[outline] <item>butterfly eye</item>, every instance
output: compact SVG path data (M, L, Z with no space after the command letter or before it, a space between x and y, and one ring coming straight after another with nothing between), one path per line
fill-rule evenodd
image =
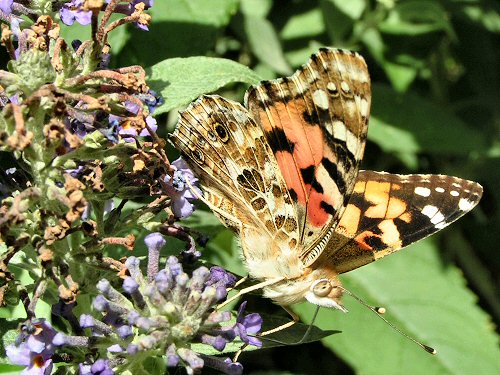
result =
M313 284L312 290L315 295L319 297L324 297L328 295L332 289L332 285L330 284L329 280L323 279L319 280Z

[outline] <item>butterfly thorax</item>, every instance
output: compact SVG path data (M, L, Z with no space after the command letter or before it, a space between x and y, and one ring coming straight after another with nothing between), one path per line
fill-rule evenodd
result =
M327 264L316 264L307 268L296 255L296 249L290 249L285 241L267 236L257 229L247 227L240 233L243 252L245 260L250 276L260 281L267 281L275 279L279 281L264 288L264 295L281 305L287 306L307 300L312 303L325 307L343 309L340 303L341 291L337 271Z
M265 280L282 278L289 280L298 278L304 274L304 267L294 250L289 247L287 243L278 238L273 238L257 228L247 227L240 231L241 245L246 264L250 274L254 278L260 280Z

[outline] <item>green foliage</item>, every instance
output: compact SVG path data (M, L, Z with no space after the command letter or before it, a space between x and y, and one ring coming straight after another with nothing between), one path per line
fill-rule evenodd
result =
M157 113L160 114L181 106L195 99L202 94L214 91L230 83L235 82L257 83L260 77L247 67L227 59L205 57L201 57L179 58L172 58L156 64L149 69L149 83L153 89L162 95L165 99L165 103L157 109Z

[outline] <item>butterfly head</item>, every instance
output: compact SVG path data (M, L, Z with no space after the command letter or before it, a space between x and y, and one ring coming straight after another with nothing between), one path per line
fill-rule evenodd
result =
M342 294L342 289L339 281L336 278L332 279L324 278L322 279L318 279L312 282L309 289L305 294L305 298L311 303L318 305L322 307L333 308L338 309L344 312L348 312L343 306L340 301Z

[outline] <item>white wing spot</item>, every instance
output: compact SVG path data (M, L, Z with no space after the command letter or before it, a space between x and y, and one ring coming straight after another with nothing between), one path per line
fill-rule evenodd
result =
M427 197L430 196L431 192L430 188L422 187L419 186L414 189L415 194L419 195L423 197Z
M445 219L444 215L442 214L436 206L428 205L426 205L422 210L422 214L423 214L429 218L432 224L436 225L436 227L441 224Z
M348 149L353 155L357 155L358 151L358 138L347 128L345 124L341 121L337 120L333 122L334 137L340 140L345 141Z
M445 222L447 221L443 221L437 224L435 224L435 228L439 230L444 228L444 227L448 226L449 223Z
M327 87L327 89L331 92L335 93L337 91L337 87L336 87L335 83L331 82L328 82Z
M454 182L453 184L452 182L452 186L458 188L462 187L461 186L460 184Z
M455 197L459 196L459 192L458 192L454 190L452 190L451 192L450 190L450 195L454 197Z
M368 102L365 98L361 98L360 103L360 113L362 116L363 117L367 117L369 112L369 106Z
M315 105L324 110L328 110L329 104L328 97L325 91L321 90L317 90L313 92L313 101Z
M347 82L343 81L342 81L340 86L341 86L342 91L346 92L344 93L349 93L350 89L350 88Z
M232 136L236 143L240 146L242 146L246 144L246 139L240 127L237 128L237 129L232 132Z
M445 189L441 187L436 187L435 190L436 192L441 193L445 192Z
M432 218L435 214L439 212L439 209L436 207L431 205L427 205L422 209L421 213L430 218Z
M468 211L473 208L474 204L473 202L468 200L464 198L461 198L458 205L459 209L463 211Z

